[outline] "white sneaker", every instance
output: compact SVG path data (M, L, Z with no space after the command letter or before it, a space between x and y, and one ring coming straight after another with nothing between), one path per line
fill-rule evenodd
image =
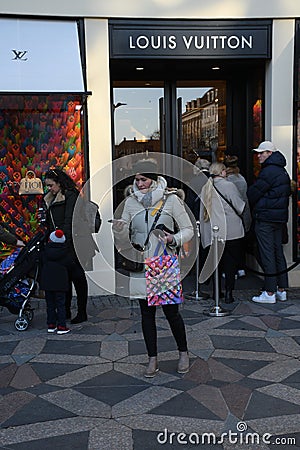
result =
M276 299L275 294L270 295L265 291L264 291L258 296L251 297L253 302L261 303L265 303L272 304L276 303Z
M245 270L242 269L237 271L239 272L237 273L238 277L238 278L242 278L246 276Z
M287 295L286 291L278 291L278 289L275 295L277 300L278 300L283 302L287 300Z

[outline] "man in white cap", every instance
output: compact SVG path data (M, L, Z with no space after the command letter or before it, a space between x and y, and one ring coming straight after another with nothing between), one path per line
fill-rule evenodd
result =
M283 225L287 223L288 219L288 213L289 197L291 192L290 185L290 178L285 168L286 164L286 160L284 156L275 146L271 141L265 141L260 143L258 147L253 150L257 153L259 162L261 165L261 170L255 183L249 187L247 194L252 211L252 216L255 222L255 232L257 240L260 257L260 263L265 274L265 278L264 291L258 296L253 296L252 301L259 303L276 303L276 300L285 301L287 298L286 289L288 285L287 265L282 246L282 235Z

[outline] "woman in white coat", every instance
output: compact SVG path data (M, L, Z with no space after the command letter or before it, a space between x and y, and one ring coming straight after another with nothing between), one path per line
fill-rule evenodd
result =
M205 249L212 244L212 226L217 225L219 228L219 238L225 241L225 245L224 250L220 261L220 265L223 273L225 273L225 303L232 303L234 300L232 293L235 283L235 275L239 267L240 259L241 240L244 236L244 227L240 216L245 208L245 202L242 198L236 186L231 182L226 179L226 168L224 164L216 162L210 165L210 177L201 192L200 219L200 231L202 244Z
M114 220L113 227L116 247L122 249L130 242L141 247L145 247L143 254L144 259L153 255L159 239L163 241L169 254L176 253L176 248L192 239L194 233L192 224L184 206L184 202L178 197L176 189L168 189L166 179L157 175L157 162L150 158L138 161L134 167L135 173L135 179L124 205L121 220ZM149 359L149 363L145 373L145 377L154 377L158 372L157 349L157 333L155 317L156 311L156 306L148 306L146 295L146 281L144 272L130 274L130 298L138 298L141 311L143 334ZM189 360L185 327L177 304L161 306L168 321L179 351L178 373L186 373L189 369ZM161 230L159 234L154 231L149 233L156 216L162 206L162 209L155 227ZM178 231L173 228L175 219ZM149 241L145 244L149 234Z

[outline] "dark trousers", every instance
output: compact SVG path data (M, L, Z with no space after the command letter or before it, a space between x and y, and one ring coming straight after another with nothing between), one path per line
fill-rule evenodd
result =
M72 266L72 270L69 271L69 275L70 285L69 289L66 295L66 310L69 311L71 306L72 296L72 282L74 286L77 298L77 310L78 308L77 314L81 316L86 316L86 311L88 292L88 285L84 269L80 265L79 261L76 261Z
M241 259L242 245L243 239L235 239L226 241L223 253L220 262L221 270L225 275L225 290L233 290L235 285L235 276L237 272L241 265Z
M268 292L276 292L277 287L282 288L288 287L288 276L286 271L287 267L286 261L283 250L282 241L282 223L278 223L266 222L257 220L255 223L255 232L258 245L261 266L265 274L275 274L282 271L286 272L276 276L265 276L265 284L264 289Z
M142 329L147 351L149 357L157 356L157 333L155 317L157 307L153 306L148 306L147 300L141 299L139 301L142 319ZM179 305L163 305L162 308L166 318L168 320L171 330L176 342L178 350L183 352L187 351L187 344L186 333L184 323L179 311Z
M45 290L45 296L47 308L47 324L49 325L51 324L56 326L56 325L64 327L66 326L66 313L65 308L66 292L60 291L49 291Z

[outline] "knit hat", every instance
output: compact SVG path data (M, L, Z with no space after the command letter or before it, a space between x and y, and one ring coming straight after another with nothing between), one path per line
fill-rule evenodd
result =
M268 151L275 152L279 150L275 147L275 145L270 141L262 141L257 148L253 149L253 151L257 152L261 152Z
M227 167L234 167L234 168L238 166L238 157L234 155L226 155L224 159L224 163L226 166Z
M54 231L50 234L50 240L51 242L60 243L64 243L66 240L65 236L62 230L58 229Z
M158 174L158 169L156 160L152 158L147 158L149 159L144 159L137 161L133 168L134 172L142 175L153 180L157 180Z

